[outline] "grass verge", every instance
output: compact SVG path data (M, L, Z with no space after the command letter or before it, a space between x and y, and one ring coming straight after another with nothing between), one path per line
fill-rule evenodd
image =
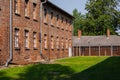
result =
M71 57L73 58L69 58L58 60L55 61L54 64L43 64L29 65L21 67L7 68L9 69L0 70L0 80L120 80L120 62L120 57Z

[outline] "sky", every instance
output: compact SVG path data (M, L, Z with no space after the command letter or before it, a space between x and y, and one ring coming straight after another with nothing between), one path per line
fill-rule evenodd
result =
M71 14L72 14L73 10L76 8L80 13L85 14L86 13L85 6L87 0L48 0L50 1L59 7Z

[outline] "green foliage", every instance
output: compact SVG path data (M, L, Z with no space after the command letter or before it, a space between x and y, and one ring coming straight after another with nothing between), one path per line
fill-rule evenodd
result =
M106 34L106 30L109 28L111 32L111 34L116 34L115 31L117 27L120 27L118 26L120 23L120 12L117 8L118 5L120 1L118 0L88 0L86 4L86 8L84 8L88 11L84 16L86 17L82 18L84 17L81 17L77 16L77 18L79 17L80 19L79 18L79 23L75 21L74 20L74 24L79 24L76 26L77 25L74 25L74 29L78 29L78 26L79 26L83 27L82 28L83 35L104 35ZM73 10L73 15L75 18L76 19L75 15L76 16L75 14L74 16L74 11ZM85 20L84 21L84 22L81 21ZM76 31L75 34L77 34ZM79 29L81 29L80 27Z
M80 13L79 13L77 9L74 9L73 11L73 15L75 19L74 20L74 24L73 22L74 28L74 34L76 37L78 30L79 29L83 30L84 28L85 16Z

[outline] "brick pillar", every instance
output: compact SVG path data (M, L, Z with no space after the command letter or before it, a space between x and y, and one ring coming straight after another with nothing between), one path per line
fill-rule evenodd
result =
M78 29L78 38L80 38L82 33L81 30Z
M110 31L111 30L107 29L107 38L111 37L110 36Z

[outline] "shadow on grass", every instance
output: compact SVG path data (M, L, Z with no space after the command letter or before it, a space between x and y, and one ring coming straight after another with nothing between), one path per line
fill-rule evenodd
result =
M14 79L3 75L7 73L1 72L0 71L0 76L4 76L2 77L0 77L0 80L120 80L120 57L111 57L107 59L102 62L95 65L81 72L77 73L75 73L75 71L68 66L63 66L59 64L41 64L33 65L28 67L25 72L17 74L19 77L20 78Z
M11 78L4 75L7 73L4 72L0 72L0 80L11 80Z
M37 80L61 80L61 77L68 75L69 75L74 72L73 71L73 70L67 66L63 66L59 64L42 64L38 65L35 65L29 68L26 72L26 73L19 74L20 78L20 79L17 80L34 80L32 79Z
M120 80L120 57L111 57L107 59L106 60L91 67L79 73L71 75L71 77L69 78L64 79L67 80Z

